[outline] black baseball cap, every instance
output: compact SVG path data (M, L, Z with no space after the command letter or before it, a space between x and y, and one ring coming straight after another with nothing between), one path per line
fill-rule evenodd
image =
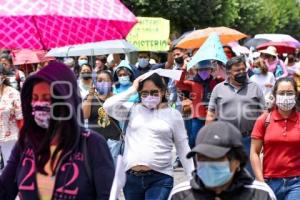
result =
M191 158L197 153L201 154L207 157L216 159L224 157L232 148L239 147L243 146L242 140L242 136L239 130L233 125L227 122L216 121L202 128L198 133L196 140L196 144L194 148L187 154L187 158Z

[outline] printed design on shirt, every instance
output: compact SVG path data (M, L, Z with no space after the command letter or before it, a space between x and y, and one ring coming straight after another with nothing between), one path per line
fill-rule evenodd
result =
M0 140L6 140L17 139L17 137L19 130L16 121L20 119L22 119L22 115L20 97L18 92L13 90L14 89L7 88L5 93L1 96L0 101Z
M60 166L59 171L57 175L60 176L63 182L58 181L55 185L55 187L52 199L55 200L66 200L75 199L78 197L79 191L78 181L80 174L79 163L84 162L84 156L82 152L77 152L72 154L68 160ZM19 179L18 184L19 191L18 196L22 198L22 191L29 191L33 192L37 190L35 183L36 166L35 165L34 153L32 149L29 148L24 151L24 157L21 161L20 165L24 172L21 178Z
M32 191L36 190L33 177L35 176L35 170L36 170L34 158L34 154L32 149L27 149L25 152L25 157L21 162L21 166L26 170L27 170L24 176L20 179L19 186L19 191Z
M100 107L98 110L98 122L97 120L98 125L102 128L105 128L110 125L111 121L110 123L110 119L109 117L105 111L103 107Z
M71 174L66 180L65 182L61 184L57 184L56 188L53 195L53 200L63 200L76 199L78 195L79 191L78 183L77 183L80 173L79 167L77 162L75 161L84 162L84 157L83 153L79 152L76 153L72 154L69 159L68 162L64 163L60 168L60 172L66 174Z

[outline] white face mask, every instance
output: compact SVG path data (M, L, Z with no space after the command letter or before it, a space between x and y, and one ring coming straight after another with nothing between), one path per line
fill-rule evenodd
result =
M38 126L42 127L40 128L48 129L49 127L50 120L51 106L50 102L43 101L40 101L32 103L32 114L34 117L34 119Z
M286 95L276 95L276 104L278 107L280 109L284 111L288 111L293 109L294 108L296 104L295 95L288 96Z

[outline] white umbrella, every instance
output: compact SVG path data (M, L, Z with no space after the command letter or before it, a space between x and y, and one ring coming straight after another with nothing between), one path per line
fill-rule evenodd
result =
M297 43L300 42L291 36L286 34L258 34L253 38L258 38L272 40L270 41L277 42L293 42Z
M114 53L127 53L137 51L139 50L136 47L125 40L109 40L107 41L103 41L99 42L82 44L78 45L67 46L58 48L51 49L47 54L46 56L59 57L78 56L85 55L87 56L102 55Z

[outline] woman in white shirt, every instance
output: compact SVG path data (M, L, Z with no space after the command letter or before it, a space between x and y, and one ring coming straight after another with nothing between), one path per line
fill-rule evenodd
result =
M185 157L190 149L188 143L187 135L182 117L179 111L169 107L168 108L166 96L166 85L163 80L158 74L155 73L144 80L142 76L135 80L131 88L124 92L107 99L103 107L110 116L118 120L123 120L129 115L129 121L126 133L125 139L124 160L126 169L127 181L124 190L125 200L148 199L158 199L162 200L167 199L173 186L172 149L174 143L184 168L187 175L193 171L194 167L193 161ZM140 103L128 105L128 100L137 90L140 98Z
M14 88L9 85L9 79L3 75L3 70L0 66L0 143L1 149L3 156L4 165L5 165L10 155L12 149L14 145L18 138L18 134L23 122L23 118L21 108L20 93ZM0 173L1 175L1 168Z
M269 72L268 73L268 68L266 65L264 60L260 58L256 60L255 61L253 65L252 72L254 73L250 78L251 81L257 83L255 84L259 85L263 92L265 96L273 91L272 90L272 89L276 81L275 77L274 77L273 73Z

